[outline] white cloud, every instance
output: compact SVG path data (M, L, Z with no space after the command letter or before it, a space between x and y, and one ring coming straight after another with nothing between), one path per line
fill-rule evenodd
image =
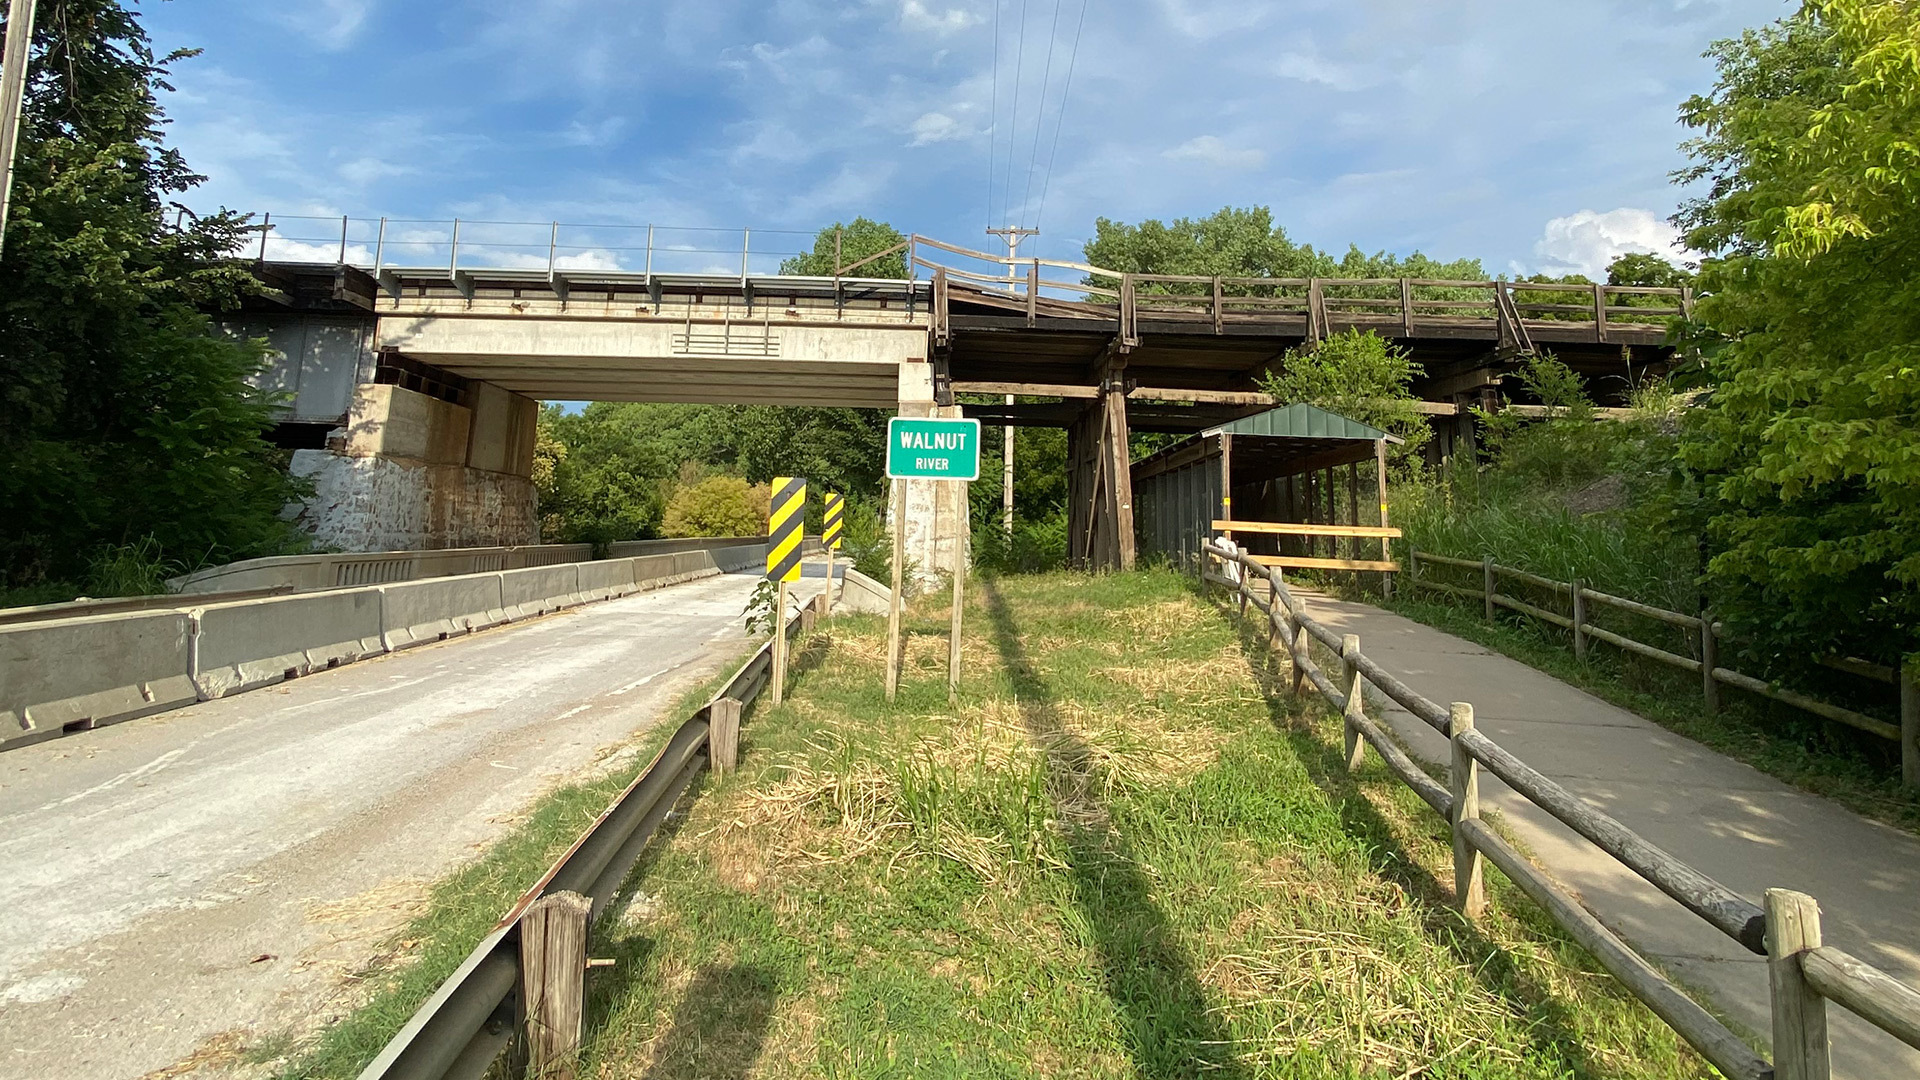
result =
M1338 91L1349 92L1365 89L1381 81L1376 74L1358 65L1342 64L1327 60L1316 52L1291 51L1281 55L1275 67L1275 73L1284 78L1326 86Z
M909 126L909 132L912 136L911 146L920 146L962 138L966 133L958 122L948 115L937 111L924 113Z
M407 175L417 171L408 166L394 164L371 156L363 156L345 163L338 168L338 173L343 180L358 186L366 186L384 178Z
M1265 152L1252 148L1236 148L1214 135L1202 135L1194 138L1174 148L1164 151L1162 156L1175 161L1195 161L1215 168L1229 170L1244 170L1256 168L1265 162Z
M342 49L352 42L369 14L374 0L309 0L309 2L282 5L274 15L280 22L309 37L322 48L330 51Z
M950 8L938 11L930 7L921 0L904 0L901 4L901 25L907 29L944 35L963 30L980 21L972 12L959 8Z
M1604 274L1608 263L1623 253L1655 254L1679 263L1686 255L1675 226L1646 209L1625 207L1603 212L1585 209L1547 221L1533 252L1541 261L1539 271L1553 275L1583 274L1598 281Z

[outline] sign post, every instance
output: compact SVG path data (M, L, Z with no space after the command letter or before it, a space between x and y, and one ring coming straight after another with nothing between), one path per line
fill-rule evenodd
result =
M907 479L973 481L979 476L980 423L973 419L929 419L894 417L888 421L887 476L894 481L893 590L889 608L889 635L887 697L892 702L897 686L901 656L900 619ZM960 670L963 588L966 566L968 515L963 507L956 542L949 652L949 699L956 697Z
M772 699L775 706L783 702L788 648L786 629L787 583L800 578L802 530L805 516L805 479L792 477L775 477L770 509L767 578L777 583L772 646Z
M830 614L833 600L835 555L842 542L844 500L840 494L829 492L824 495L824 512L822 538L827 555L827 574L826 613Z

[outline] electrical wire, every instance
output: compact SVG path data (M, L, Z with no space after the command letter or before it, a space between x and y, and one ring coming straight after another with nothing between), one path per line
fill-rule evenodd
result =
M1038 156L1038 149L1043 131L1047 89L1050 82L1051 65L1058 37L1058 25L1061 0L1055 0L1052 18L1049 29L1048 49L1043 71L1040 102L1036 110L1033 137L1025 188L1021 205L1021 226L1025 227L1025 214L1031 203L1033 178Z
M1009 146L1007 154L1006 177L1002 190L1003 200L1003 217L1010 217L1013 208L1009 205L1011 198L1011 181L1015 152L1019 114L1019 101L1024 59L1024 48L1027 8L1027 0L1022 0L1020 20L1016 50L1016 62L1009 128Z
M1042 175L1042 190L1034 220L1034 228L1038 231L1043 216L1054 163L1057 153L1061 130L1064 124L1064 113L1077 60L1077 53L1084 25L1088 0L1082 0L1081 12L1077 22L1057 114L1055 133L1050 147L1047 166Z
M993 187L995 150L998 134L997 128L998 120L997 98L998 86L998 58L1000 39L1000 11L1003 0L994 0L994 30L992 72L992 86L990 94L989 149L986 185L986 228L993 228Z

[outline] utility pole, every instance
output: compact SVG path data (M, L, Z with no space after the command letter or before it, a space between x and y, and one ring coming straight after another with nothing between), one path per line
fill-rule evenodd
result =
M3 53L0 57L0 163L4 169L4 176L0 178L0 244L3 244L15 171L15 158L35 16L35 0L10 0Z
M1004 533L1010 542L1013 532L1014 510L1014 430L1012 424L1003 427L1003 501L1002 512ZM987 234L1001 236L1008 246L1007 271L1010 292L1014 287L1019 244L1024 237L1038 235L1038 230L1018 227L987 228ZM1009 393L1005 398L1005 404L1011 406L1015 401L1015 396Z

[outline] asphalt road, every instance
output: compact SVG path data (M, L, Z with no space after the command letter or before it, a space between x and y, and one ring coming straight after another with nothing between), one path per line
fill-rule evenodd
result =
M0 755L0 1007L0 1076L54 1080L243 1074L246 1051L323 1024L352 1007L355 978L393 931L420 909L427 886L502 835L542 791L609 767L633 735L662 721L679 694L748 650L740 615L757 577L737 573L596 604ZM795 590L804 598L825 583L805 580Z

